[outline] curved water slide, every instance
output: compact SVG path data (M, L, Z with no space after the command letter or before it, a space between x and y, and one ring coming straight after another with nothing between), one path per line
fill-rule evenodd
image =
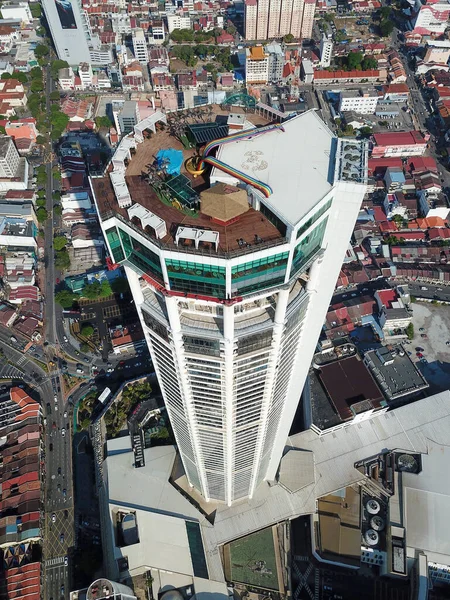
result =
M188 160L186 166L187 170L195 176L203 173L207 164L209 164L258 189L268 198L273 192L272 188L267 184L244 173L230 166L216 158L207 156L211 151L219 146L244 139L251 139L260 135L273 131L284 131L282 124L276 124L250 130L240 131L225 137L214 140L205 146L201 157L196 164L194 158Z

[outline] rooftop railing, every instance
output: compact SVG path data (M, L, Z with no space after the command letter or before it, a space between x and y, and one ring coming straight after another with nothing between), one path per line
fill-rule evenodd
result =
M217 251L213 248L201 247L197 248L189 246L178 246L173 243L169 243L163 242L152 236L121 215L116 211L113 210L101 213L102 222L112 217L116 218L128 226L157 247L164 250L169 250L173 252L192 254L199 256L216 257L229 259L271 248L286 244L289 241L284 237L280 237L268 240L262 240L257 243L246 245L233 250L226 251L219 247Z

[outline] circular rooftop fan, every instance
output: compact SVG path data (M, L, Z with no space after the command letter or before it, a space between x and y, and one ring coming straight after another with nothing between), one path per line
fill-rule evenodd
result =
M412 455L408 454L403 454L398 457L397 462L398 469L404 471L416 471L418 467L416 459Z

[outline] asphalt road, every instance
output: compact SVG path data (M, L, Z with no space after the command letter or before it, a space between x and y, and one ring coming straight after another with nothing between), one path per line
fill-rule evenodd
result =
M56 343L55 309L54 290L55 272L53 242L53 201L52 197L53 191L52 161L46 164L47 181L46 186L46 207L49 217L45 223L44 229L45 237L44 255L46 268L45 273L45 339L50 344ZM46 86L45 90L46 96L46 108L47 114L50 114L50 94L53 88L53 82L50 72L50 67L48 66L46 72Z
M69 583L70 549L74 543L73 492L72 473L71 424L71 416L68 410L68 402L64 399L62 383L59 372L55 372L51 377L46 376L41 395L46 419L45 436L45 524L44 547L44 599L69 598L70 587ZM44 226L45 238L44 252L45 264L45 340L51 348L57 341L56 315L54 295L55 281L58 275L55 268L53 243L54 229L53 200L52 196L54 187L52 169L53 165L50 161L46 166L47 179L46 188L46 206L49 216ZM49 66L46 75L46 110L50 112L50 94L54 88Z
M450 286L444 284L440 285L431 285L427 283L423 283L415 284L408 281L408 287L410 291L410 295L412 296L434 300L439 300L441 301L450 302Z

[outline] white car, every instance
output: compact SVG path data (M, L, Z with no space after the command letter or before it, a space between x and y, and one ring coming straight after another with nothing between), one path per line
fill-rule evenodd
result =
M58 402L58 398L56 394L54 397L54 402L57 403Z
M45 417L43 422L44 424L45 427L47 424L47 420Z
M56 515L57 514L53 513L51 519L53 523L56 521Z
M66 437L65 436L66 431L64 427L61 429L61 433L62 437Z
M68 338L65 336L63 336L63 339L65 343L68 343Z
M68 566L68 558L66 555L64 558L64 566Z
M81 374L84 373L84 369L83 369L79 367L76 369L76 372Z
M67 418L67 411L65 411L63 416L65 417L63 418Z

